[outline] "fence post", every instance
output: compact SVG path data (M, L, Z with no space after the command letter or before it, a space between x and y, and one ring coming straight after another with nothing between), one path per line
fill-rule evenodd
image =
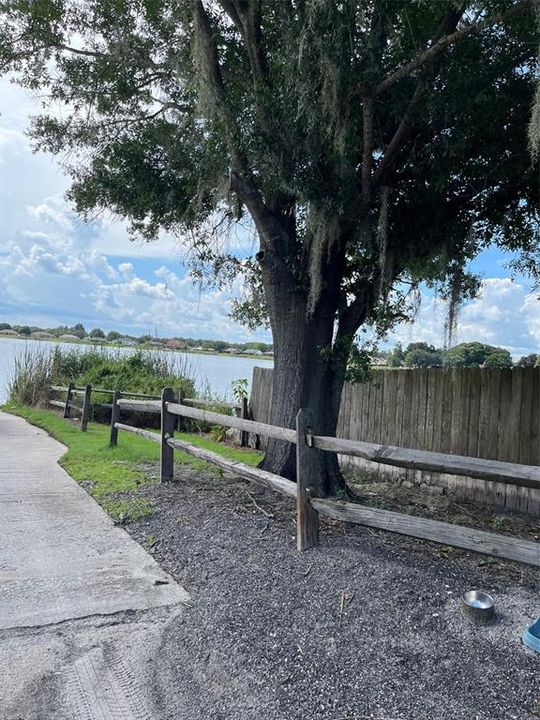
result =
M91 400L92 386L88 385L85 388L85 389L80 428L82 432L86 432L90 413L91 404Z
M241 419L249 419L249 414L248 401L247 397L243 397L241 407ZM241 447L249 447L249 431L241 431Z
M174 462L174 453L173 448L168 445L166 441L168 437L174 437L175 423L176 419L174 415L168 412L167 407L167 402L174 402L174 392L172 388L163 388L161 398L161 436L160 469L160 483L171 482L173 478Z
M74 385L72 382L68 383L67 393L64 411L63 418L71 418L71 409L70 405L72 397L72 392Z
M296 522L297 550L302 551L319 545L319 515L310 502L311 492L314 485L313 473L316 472L315 455L317 451L313 449L311 442L312 430L310 424L310 415L308 410L300 409L296 418L296 428L297 436L296 453L297 485L297 505Z
M183 430L182 425L183 420L182 416L178 415L175 422L176 429L179 433ZM178 394L178 398L177 400L178 404L183 404L183 400L185 396L185 391L181 389L180 389Z
M110 428L110 446L117 446L118 430L114 425L120 420L120 406L118 405L118 401L122 396L121 391L114 391L112 399L111 417Z

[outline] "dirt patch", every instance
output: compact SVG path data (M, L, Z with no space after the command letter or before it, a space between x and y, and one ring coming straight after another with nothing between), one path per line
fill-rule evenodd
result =
M227 720L291 720L310 718L325 720L432 720L436 718L490 720L538 718L534 711L540 699L540 658L522 646L519 636L540 610L538 573L524 566L495 560L487 566L482 556L361 527L323 521L319 549L297 554L294 539L294 507L290 500L243 481L180 467L174 484L142 487L135 494L149 498L155 505L155 514L125 527L189 592L194 604L167 628L154 671L154 693L164 716L175 720L207 718ZM494 594L499 614L496 624L479 630L466 623L459 611L459 594L470 588L482 588Z

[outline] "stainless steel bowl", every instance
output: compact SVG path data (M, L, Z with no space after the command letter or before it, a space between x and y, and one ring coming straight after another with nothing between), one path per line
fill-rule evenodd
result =
M494 606L494 599L487 593L477 590L471 590L464 593L461 605L464 616L476 625L483 625L489 623L493 618L495 613Z

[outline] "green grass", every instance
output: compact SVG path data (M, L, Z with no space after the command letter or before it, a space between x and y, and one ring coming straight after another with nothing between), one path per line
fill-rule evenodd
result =
M24 418L34 425L42 428L68 448L60 460L61 466L78 482L106 509L116 522L126 522L151 515L155 508L147 498L128 496L142 486L158 482L157 474L151 474L145 465L159 461L160 446L139 436L120 431L116 448L109 446L109 426L90 422L86 434L80 431L78 423L64 419L54 412L45 409L23 406L7 406L3 409ZM178 437L188 442L219 454L229 459L254 466L261 460L261 454L252 450L235 448L218 443L196 434L178 433ZM221 472L217 467L194 458L180 451L175 451L175 464L188 465L196 471ZM126 493L126 498L118 498L119 493Z

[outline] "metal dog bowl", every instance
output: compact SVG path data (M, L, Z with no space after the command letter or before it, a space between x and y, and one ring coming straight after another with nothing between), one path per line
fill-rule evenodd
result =
M461 604L463 615L475 625L484 625L490 622L494 616L494 600L490 595L484 592L476 590L471 590L464 593Z

